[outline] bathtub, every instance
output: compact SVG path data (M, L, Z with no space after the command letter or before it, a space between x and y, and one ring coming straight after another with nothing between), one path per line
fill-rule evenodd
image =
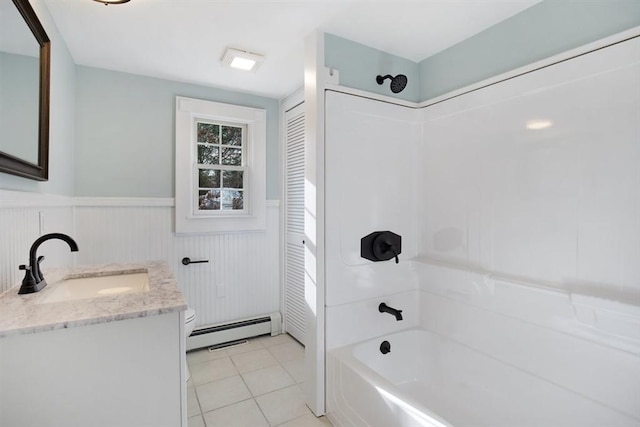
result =
M409 329L352 345L332 350L327 353L327 415L335 426L410 427L457 427L476 426L499 427L552 426L556 427L617 426L639 426L638 420L581 395L439 335L420 329ZM389 341L391 351L383 355L380 349L382 341Z

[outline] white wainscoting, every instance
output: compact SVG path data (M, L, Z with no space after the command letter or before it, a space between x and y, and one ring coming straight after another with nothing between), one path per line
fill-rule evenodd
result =
M281 297L279 263L279 201L267 201L267 226L265 231L183 236L176 236L173 230L173 199L143 199L83 198L57 198L52 201L41 195L20 193L21 200L16 201L17 194L0 190L0 235L0 290L4 291L20 281L22 277L17 265L27 263L30 244L41 234L52 232L61 232L71 235L79 245L80 251L72 255L64 243L52 241L44 244L38 252L46 257L43 267L157 260L168 261L188 304L197 311L197 325L217 323L279 311ZM185 257L195 260L208 259L210 263L183 265L180 260ZM40 233L40 212L44 213L43 229Z
M28 193L0 190L0 294L22 280L24 273L17 268L21 264L28 264L31 244L43 233L59 232L74 236L72 198L57 196L50 196L34 193ZM65 242L60 241L51 241L41 246L38 255L44 255L43 268L73 265L74 257Z

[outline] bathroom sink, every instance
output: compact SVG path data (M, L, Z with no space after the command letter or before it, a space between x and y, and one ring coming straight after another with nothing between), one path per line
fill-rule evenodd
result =
M74 278L67 278L56 284L46 297L39 303L50 303L75 300L119 295L144 292L149 290L148 272L137 272L135 273L104 275L88 277Z

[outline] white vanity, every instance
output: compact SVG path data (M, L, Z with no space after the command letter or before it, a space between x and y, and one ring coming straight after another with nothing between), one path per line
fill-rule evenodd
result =
M162 262L49 270L44 272L49 286L37 293L17 295L18 286L0 295L0 426L83 426L154 426L186 426L186 406L184 312L187 307L167 264Z

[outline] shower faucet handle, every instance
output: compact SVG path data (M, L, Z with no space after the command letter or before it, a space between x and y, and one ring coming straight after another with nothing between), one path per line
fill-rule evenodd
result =
M361 257L375 262L395 259L395 263L399 264L399 256L402 252L402 240L401 236L390 231L376 231L366 236L361 239Z
M389 249L393 254L395 259L395 263L398 264L399 262L398 254L394 246L392 245L390 245Z

